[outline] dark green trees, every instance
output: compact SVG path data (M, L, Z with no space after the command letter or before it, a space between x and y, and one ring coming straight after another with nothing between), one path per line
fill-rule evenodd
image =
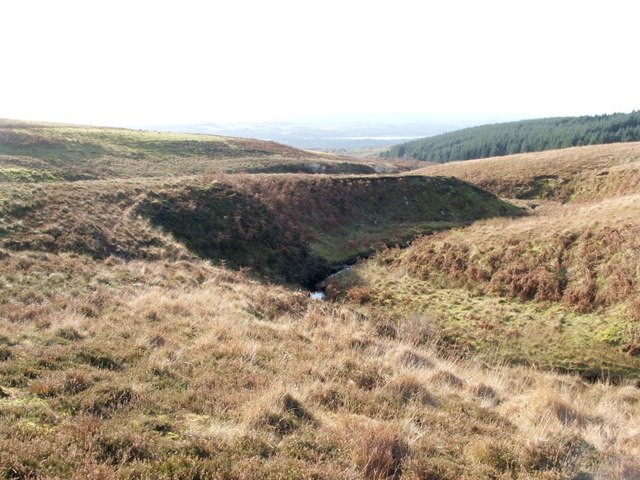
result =
M388 157L409 157L421 160L442 163L458 160L464 160L578 146L609 143L640 141L640 111L634 111L628 114L618 113L608 115L549 118L488 125L464 129L395 146L382 155Z

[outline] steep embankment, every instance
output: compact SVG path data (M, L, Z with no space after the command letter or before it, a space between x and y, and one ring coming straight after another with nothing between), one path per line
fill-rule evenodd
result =
M382 164L305 151L272 142L219 136L161 132L4 120L0 120L0 182L32 182L93 179L196 175L215 172L238 172L373 173Z
M453 178L423 177L341 177L246 175L182 181L127 181L77 182L70 184L11 185L0 193L0 238L3 246L10 249L85 253L99 259L113 255L125 258L156 258L195 255L224 263L235 268L249 267L273 280L309 285L327 275L333 267L388 245L400 244L420 234L466 224L478 218L518 214L518 209L475 187Z
M394 158L405 157L432 162L443 163L452 161L482 158L528 152L534 152L578 146L640 141L640 111L628 114L620 113L609 115L538 119L478 126L413 141L392 147L386 156Z
M579 147L535 153L530 153L429 166L415 171L416 174L453 176L477 185L502 197L525 199L545 199L562 201L577 200L586 201L626 194L640 192L640 142Z

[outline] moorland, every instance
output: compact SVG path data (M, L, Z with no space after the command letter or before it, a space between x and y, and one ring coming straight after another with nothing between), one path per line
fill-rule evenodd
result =
M638 262L640 143L591 146L430 166L408 172L401 166L308 152L256 140L5 121L0 128L0 476L4 478L422 479L495 478L638 478L640 471L640 266ZM311 289L325 292L325 301L310 298Z

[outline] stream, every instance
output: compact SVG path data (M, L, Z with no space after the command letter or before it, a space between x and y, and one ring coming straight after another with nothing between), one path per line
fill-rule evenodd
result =
M320 282L315 285L316 290L309 291L309 297L313 300L324 300L325 298L324 286L326 281L350 269L356 262L349 264L340 265L335 272L326 277L323 281Z
M377 252L373 249L367 253L362 253L359 255L354 257L346 263L339 264L334 268L332 273L319 282L314 285L312 290L309 291L309 297L313 300L325 300L326 295L324 289L325 289L326 281L350 269L360 260L368 259ZM409 240L399 243L399 246L404 249L411 245L412 240ZM387 245L387 247L398 246L398 242L393 244ZM422 234L424 235L429 235L433 232L429 231Z

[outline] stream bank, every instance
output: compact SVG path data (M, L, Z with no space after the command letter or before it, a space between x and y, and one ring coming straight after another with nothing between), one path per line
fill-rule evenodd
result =
M187 183L147 192L132 210L132 217L142 217L171 235L198 256L234 269L249 268L259 279L312 289L332 274L387 247L406 244L415 238L429 233L462 226L482 218L520 215L522 210L475 186L451 177L403 176L353 176L345 177L298 175L245 175L241 176L226 176L212 182Z

